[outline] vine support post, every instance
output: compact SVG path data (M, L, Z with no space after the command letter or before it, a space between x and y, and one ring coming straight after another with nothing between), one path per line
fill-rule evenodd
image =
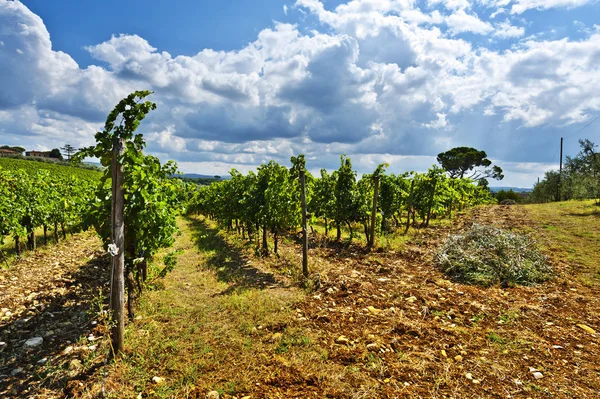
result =
M433 183L433 187L430 195L428 207L427 216L426 220L425 227L428 227L431 214L431 212L435 195L437 183L437 179L435 179Z
M369 241L368 245L370 248L374 246L375 236L375 229L377 209L378 194L379 186L379 175L375 175L373 178L374 188L373 202L371 218L371 223L370 230Z
M113 324L111 330L113 350L115 355L120 353L124 347L124 249L124 204L123 181L123 169L119 159L124 154L124 142L122 138L116 138L113 147L112 172L112 222L111 226L112 230L112 242L113 246L112 256L110 304Z
M409 197L408 202L407 212L407 216L406 227L404 233L405 234L408 232L410 224L410 220L413 203L413 195L414 189L415 181L414 177L411 182Z
M301 197L302 219L302 244L303 250L302 267L302 271L305 278L308 277L308 246L307 223L307 211L306 196L305 171L301 170L299 174L300 179Z

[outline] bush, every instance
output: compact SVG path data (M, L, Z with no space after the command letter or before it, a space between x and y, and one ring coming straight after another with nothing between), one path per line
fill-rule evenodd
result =
M510 199L505 199L500 202L500 205L515 205L518 203L514 200Z
M501 203L506 200L512 200L517 203L521 201L521 198L518 193L515 192L511 189L507 191L503 189L502 189L495 194L495 198L497 199L499 203Z
M526 236L488 226L474 224L471 228L462 234L450 236L435 256L436 263L444 272L452 278L466 283L487 286L498 284L503 286L530 285L543 282L551 278L553 273L545 255L541 254L537 248L535 242Z

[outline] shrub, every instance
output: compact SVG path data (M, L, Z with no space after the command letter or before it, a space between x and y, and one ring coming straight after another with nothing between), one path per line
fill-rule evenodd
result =
M524 235L514 233L490 226L474 224L470 229L459 235L451 235L438 251L435 257L436 262L443 272L452 278L466 283L487 286L498 284L505 286L524 285L530 285L543 282L551 278L553 273L546 256L540 253L534 241Z

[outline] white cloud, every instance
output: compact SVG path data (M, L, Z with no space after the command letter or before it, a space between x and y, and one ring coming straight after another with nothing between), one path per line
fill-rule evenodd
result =
M494 29L490 23L483 21L475 14L467 14L464 10L460 9L445 18L446 23L452 34L456 34L466 32L485 35L493 31Z
M522 39L507 49L499 50L471 44L462 33L486 35L499 39L520 38L526 31L507 20L493 24L478 17L465 1L445 2L446 16L437 10L425 14L413 1L355 0L331 10L318 0L299 0L289 12L301 10L314 15L325 28L305 34L301 26L278 23L261 31L253 42L235 51L200 50L190 57L160 52L143 38L135 35L120 35L86 48L98 63L82 70L69 55L52 49L51 39L41 19L20 3L0 1L0 85L0 133L14 144L31 137L40 145L55 147L68 141L77 146L90 144L104 117L121 97L138 88L153 89L158 108L140 128L147 136L150 152L178 159L182 165L204 167L212 173L225 174L231 165L246 170L272 158L286 163L291 155L302 152L319 167L336 168L341 151L356 157L355 165L369 171L373 163L386 158L407 168L426 168L435 161L434 155L454 145L473 145L504 156L504 161L516 162L523 152L508 150L512 140L518 139L520 148L530 148L538 143L545 128L560 129L585 121L600 110L600 98L595 89L600 83L600 32L596 31L579 41L559 40ZM23 57L16 57L16 48L23 51Z
M533 9L543 10L553 8L565 8L569 9L585 5L593 2L595 0L515 0L511 8L511 13L516 14L520 14L528 10Z
M443 5L446 9L450 10L454 10L467 9L471 7L469 0L428 0L427 4L431 7L432 6Z
M509 20L504 20L506 21L496 24L495 25L495 30L492 36L498 37L503 39L512 38L522 37L525 33L525 28L512 25Z

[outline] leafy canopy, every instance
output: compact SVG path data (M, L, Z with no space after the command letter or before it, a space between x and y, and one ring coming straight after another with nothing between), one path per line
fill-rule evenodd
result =
M492 162L488 159L485 151L480 151L471 147L457 147L448 151L438 154L437 159L438 162L451 178L462 178L466 177L473 180L478 180L490 178L502 180L504 176L501 168L497 166L492 166ZM471 172L469 176L464 175Z

